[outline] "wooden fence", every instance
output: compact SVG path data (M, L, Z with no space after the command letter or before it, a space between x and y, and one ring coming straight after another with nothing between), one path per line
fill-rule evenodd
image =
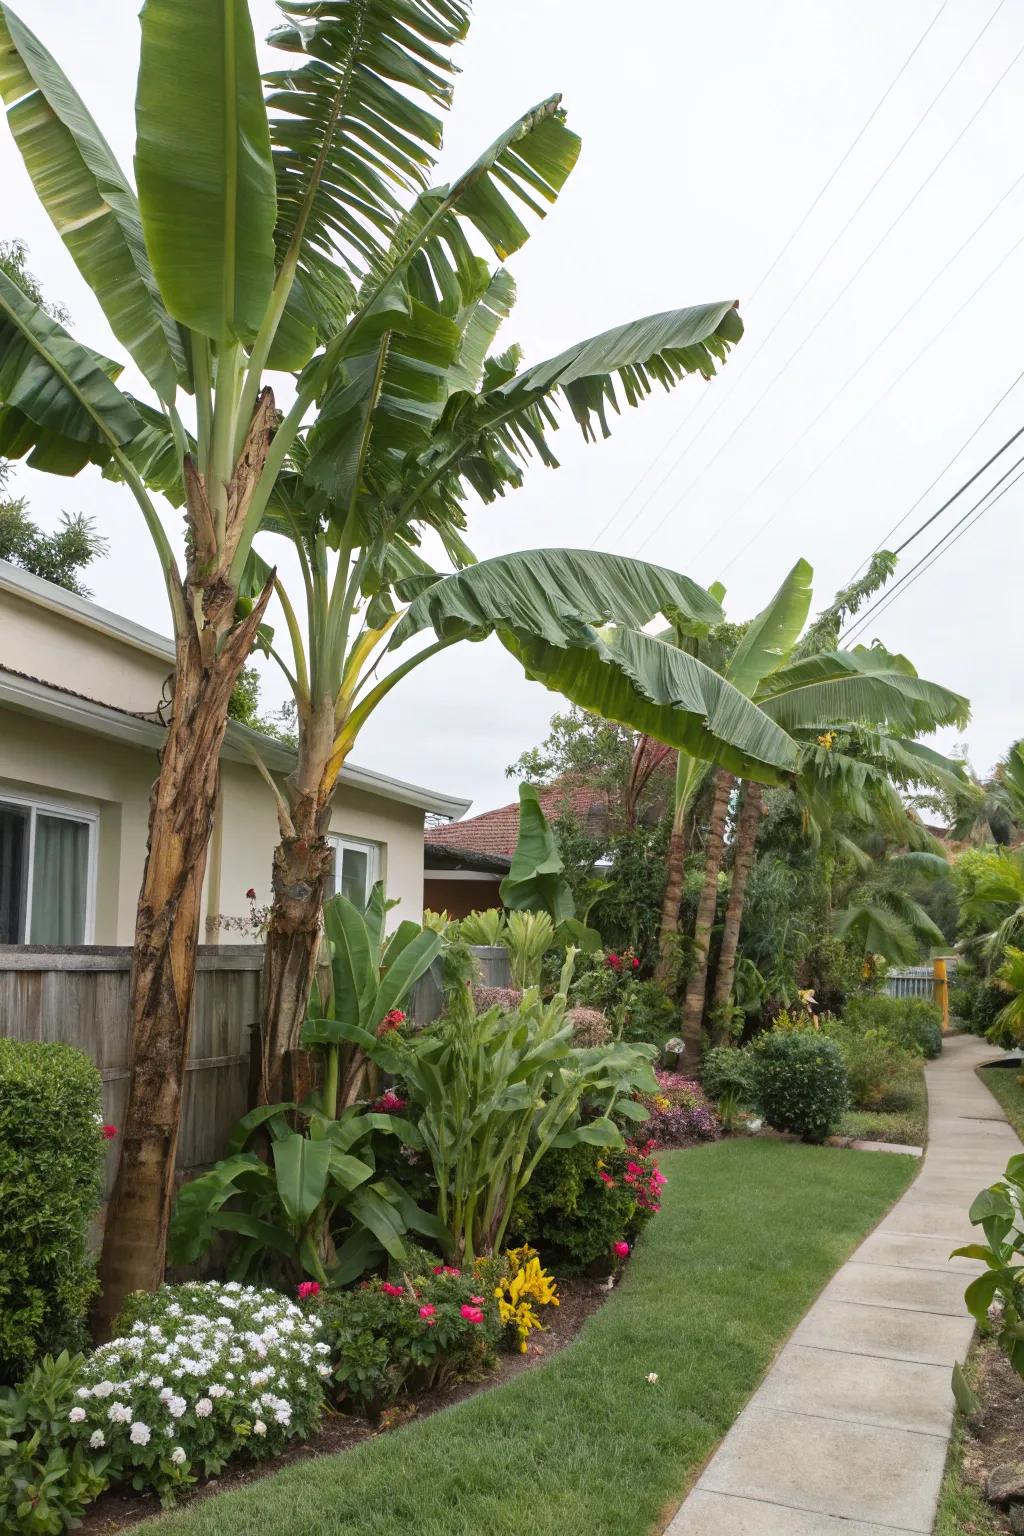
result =
M70 948L0 946L0 1035L23 1040L63 1041L79 1048L93 1060L102 1074L104 1119L120 1125L127 1098L129 1071L129 989L131 950L125 947L90 946ZM255 945L199 946L190 1051L176 1165L181 1175L209 1165L223 1155L227 1132L248 1107L250 1042L258 1011L262 948ZM442 999L439 973L425 975L413 991L408 1010L419 1025L438 1017ZM482 980L487 985L509 985L508 957L504 948L477 950ZM116 1159L108 1158L108 1181L112 1184Z

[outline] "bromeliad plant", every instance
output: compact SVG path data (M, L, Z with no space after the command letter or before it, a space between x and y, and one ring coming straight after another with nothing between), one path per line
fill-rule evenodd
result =
M408 921L387 937L383 927L388 905L378 883L363 914L340 894L325 907L326 976L316 992L303 1042L324 1052L320 1085L307 1102L264 1105L244 1116L232 1134L226 1159L184 1187L178 1199L171 1227L171 1254L176 1263L193 1263L221 1231L239 1238L228 1261L233 1278L246 1279L253 1273L347 1283L386 1254L400 1263L406 1259L405 1233L411 1229L442 1242L446 1231L393 1180L377 1174L374 1138L391 1135L417 1150L423 1145L415 1125L395 1113L367 1111L344 1100L339 1113L340 1059L351 1028L375 1040L377 1028L389 1033L411 988L441 951L441 936ZM264 1161L249 1146L259 1135L269 1139L270 1157Z
M357 1044L386 1071L400 1078L410 1104L406 1115L414 1123L429 1158L437 1188L438 1215L456 1255L468 1262L501 1249L513 1202L550 1148L585 1144L621 1148L624 1140L611 1114L644 1121L648 1112L632 1100L633 1093L657 1091L651 1065L655 1049L619 1044L583 1049L572 1046L572 1025L564 1018L575 952L569 950L556 996L544 1003L537 988L527 990L516 1013L504 1016L497 1007L479 1015L467 987L452 991L447 1015L412 1038L393 1033L380 1038L358 1027L343 1026L343 1036Z

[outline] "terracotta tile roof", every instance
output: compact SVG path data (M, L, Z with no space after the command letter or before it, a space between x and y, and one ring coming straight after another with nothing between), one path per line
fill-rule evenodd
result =
M510 856L514 853L519 831L519 803L515 801L476 816L444 824L431 826L424 834L427 843L486 854ZM539 798L545 816L552 821L569 811L584 824L597 822L602 829L607 821L608 795L606 790L585 785L561 782L539 790Z

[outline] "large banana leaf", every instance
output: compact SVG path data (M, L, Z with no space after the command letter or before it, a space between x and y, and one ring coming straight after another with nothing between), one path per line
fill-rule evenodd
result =
M564 865L556 838L544 814L536 788L527 782L519 785L520 820L518 837L508 874L500 884L501 901L509 908L534 912L547 912L555 926L575 916L575 903L564 872Z
M278 201L275 237L279 264L291 253L324 339L340 330L355 295L347 273L358 274L374 264L393 240L403 212L401 190L423 191L441 141L441 122L429 107L450 105L454 68L449 52L468 30L469 7L454 0L366 0L359 5L342 0L287 0L280 8L286 19L270 36L271 44L303 59L295 67L266 76Z
M73 473L91 458L99 462L107 457L112 447L127 442L141 429L142 421L125 395L111 382L120 369L75 341L64 329L0 270L0 407L7 423L0 425L0 436L6 437L5 454L20 456L12 446L20 430L19 446L22 454L36 445L52 454L62 448L72 455L76 449L80 457L76 467L61 472Z
M75 90L47 50L6 4L0 0L0 94L8 106L8 122L38 195L117 336L163 400L172 400L177 382L189 381L189 369L181 334L163 305L147 256L136 197L103 136Z
M747 625L725 670L725 674L735 687L750 698L764 677L776 670L787 660L804 626L811 602L813 570L802 558L796 563L766 607Z
M623 723L700 758L718 762L744 777L776 782L796 766L796 748L791 739L728 682L692 656L642 631L655 614L714 622L722 611L711 596L682 575L638 561L592 551L540 550L487 560L436 583L412 602L393 634L395 647L429 626L443 639L481 639L494 632L521 663L529 676L602 717Z
M851 650L819 653L782 668L767 676L756 692L757 701L773 720L787 729L820 725L823 730L837 721L847 720L886 725L898 731L929 731L942 724L965 724L969 709L967 699L938 685L919 678L905 660L879 649L857 647Z
M275 183L266 111L247 0L146 0L141 15L142 44L136 109L137 139L135 166L147 252L168 310L179 322L213 339L252 341L265 314L274 282Z

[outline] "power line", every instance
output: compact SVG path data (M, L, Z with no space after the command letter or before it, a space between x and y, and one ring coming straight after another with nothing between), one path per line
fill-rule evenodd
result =
M1004 254L953 313L842 436L826 453L798 486L787 495L723 567L720 574L725 574L736 562L767 530L845 444L881 403L894 391L907 375L971 305L980 293L1024 242L1023 233ZM940 272L863 361L821 412L735 509L734 518L747 505L754 495L787 457L793 452L878 350L889 338L920 300L944 273ZM885 535L886 539L901 526L934 487L1024 376L1023 369L968 438L895 526ZM717 533L717 529L695 553L695 559L708 547ZM1024 178L1023 173L1000 201L1004 200ZM942 272L956 259L952 257ZM993 208L983 223L994 213ZM961 246L957 256L965 248ZM878 547L884 547L884 540ZM980 224L974 234L980 230Z
M862 614L855 618L841 637L848 644L858 632L863 630L873 614L883 611L917 579L915 573L920 571L923 565L927 569L926 562L933 564L934 560L929 561L929 557L945 552L943 546L950 547L968 530L964 525L971 526L1014 485L1024 472L1024 454L982 494L982 495L925 553L900 579L888 592ZM915 538L929 524L925 523L911 538ZM1001 454L1013 439L1011 439L999 450ZM994 461L990 460L978 473L978 475ZM1023 427L1014 437L1019 438L1024 432ZM993 492L1002 485L1003 489L993 496ZM1022 472L1009 479L1018 468ZM904 549L911 540L907 540L900 548ZM962 490L972 482L966 482ZM1002 484L1008 480L1009 484ZM977 474L972 479L977 479ZM988 502L988 506L983 505Z
M786 360L768 382L758 397L709 460L639 545L638 552L643 550L689 493L715 463L722 452L742 428L835 309L886 241L906 216L952 153L958 146L1024 52L1022 45L936 163L824 311ZM925 118L1002 8L1006 0L1000 0L998 5L925 113ZM891 165L909 142L909 137L901 147ZM703 425L710 423L710 416Z
M795 227L759 278L745 303L751 305L800 234L901 79L951 1L943 0L940 5L839 160L820 188ZM633 487L591 541L590 548L594 547L633 498L646 478L657 465L703 404L708 395L705 390L671 433L660 451L645 468ZM670 466L666 473L638 510L638 518L667 481L682 458L682 453ZM746 362L747 370L773 332L769 332Z

